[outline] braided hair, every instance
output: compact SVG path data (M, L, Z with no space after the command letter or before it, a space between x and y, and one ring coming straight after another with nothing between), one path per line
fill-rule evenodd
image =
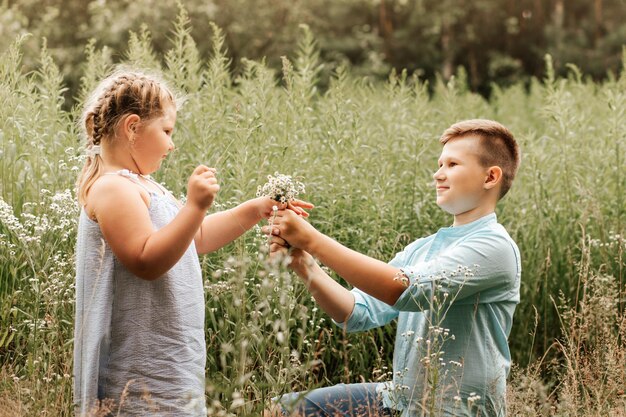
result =
M176 104L176 99L172 92L163 81L154 76L134 71L117 71L102 81L96 88L86 102L81 121L85 136L85 146L87 151L100 144L115 137L117 129L126 116L136 114L144 122L162 115L166 104L171 103ZM102 161L100 155L96 153L88 156L82 171L77 180L77 193L79 202L83 207L89 189L101 174L102 168Z

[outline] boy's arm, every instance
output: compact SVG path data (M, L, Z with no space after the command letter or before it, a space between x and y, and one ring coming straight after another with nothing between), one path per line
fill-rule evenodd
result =
M427 262L422 262L401 269L411 281L409 287L393 306L402 311L420 311L434 308L434 302L439 305L487 303L498 302L519 302L519 291L521 272L521 265L518 250L510 240L503 235L487 231L487 232L471 236L448 251Z
M334 322L349 332L362 331L385 325L398 316L398 310L379 300L364 293L358 289L348 290L338 283L319 267L311 255L300 249L293 248L290 254L290 268L296 272L304 282L307 288L318 304L326 313L330 315ZM271 246L272 256L277 252L287 253L284 240L278 237L273 237ZM402 254L398 254L391 263L398 261Z
M351 284L366 293L390 305L394 305L402 293L406 290L406 286L400 281L395 278L401 269L381 261L362 254L346 247L329 237L318 232L307 247L308 251L325 265L333 270Z
M357 288L401 311L420 311L431 308L433 297L438 296L441 301L445 293L448 302L455 301L459 302L484 291L481 295L481 301L514 301L519 298L514 288L519 287L520 263L516 250L506 238L498 234L491 234L475 236L461 243L447 253L439 256L435 260L419 263L409 268L399 268L366 256L347 248L313 228L309 223L286 212L280 211L275 225L279 235L293 246L305 249ZM396 278L399 271L410 278L410 287Z
M308 252L351 284L368 294L390 305L394 305L402 293L406 290L406 285L396 278L401 269L359 253L344 246L327 236L319 232L308 223L287 211L280 210L274 223L276 228L279 232L279 236L289 242L292 246L300 248Z
M291 255L293 260L290 266L299 276L304 282L306 287L317 303L334 321L341 323L346 321L353 311L355 304L355 299L351 292L339 284L326 273L320 267L314 260L311 255L299 249L294 249Z

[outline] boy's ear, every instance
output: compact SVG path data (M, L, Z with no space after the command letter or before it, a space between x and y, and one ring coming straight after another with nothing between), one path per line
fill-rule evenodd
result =
M487 172L487 176L484 185L485 189L491 189L497 186L501 181L503 172L499 166L493 166L488 168Z

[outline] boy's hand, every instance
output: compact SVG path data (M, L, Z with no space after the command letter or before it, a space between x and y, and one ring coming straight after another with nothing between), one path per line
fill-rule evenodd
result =
M216 171L215 168L210 168L204 165L199 165L193 172L188 181L187 201L192 204L205 211L210 207L214 200L216 195L220 188L215 175Z
M279 256L290 256L290 262L288 266L301 277L305 277L309 275L309 267L313 265L314 261L313 257L308 253L301 249L292 247L283 239L277 236L272 236L270 243L270 257Z
M261 218L270 218L273 214L273 206L277 206L281 210L288 209L301 216L308 217L310 214L303 209L310 209L314 208L314 205L308 202L298 200L294 200L286 204L278 202L268 197L260 197L253 199L258 208L258 212Z
M292 247L307 250L310 244L313 240L317 230L301 217L291 210L279 210L276 215L272 227L266 225L262 229L263 233L278 236L289 243Z

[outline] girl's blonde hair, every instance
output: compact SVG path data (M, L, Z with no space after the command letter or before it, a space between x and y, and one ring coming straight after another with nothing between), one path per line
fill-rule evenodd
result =
M103 141L109 141L115 138L117 129L121 121L128 115L137 114L143 123L163 114L165 105L169 103L177 105L176 97L163 81L156 76L130 70L118 70L103 80L95 89L86 101L80 122L85 138L85 147L87 151L96 146L100 146ZM88 191L95 181L102 173L102 158L98 153L94 155L89 155L76 183L78 200L81 206L85 204Z

